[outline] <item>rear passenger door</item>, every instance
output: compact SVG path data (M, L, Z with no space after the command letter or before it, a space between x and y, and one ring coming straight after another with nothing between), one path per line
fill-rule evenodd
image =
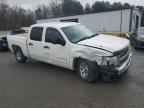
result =
M37 60L42 61L42 57L43 59L42 55L43 53L42 52L43 46L42 43L43 45L42 41L43 29L43 27L34 27L31 29L30 38L28 40L27 45L28 43L28 48L29 54L31 58Z

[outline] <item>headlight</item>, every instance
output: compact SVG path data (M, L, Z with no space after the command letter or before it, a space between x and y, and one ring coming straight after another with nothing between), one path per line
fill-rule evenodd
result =
M103 60L102 65L104 65L117 66L118 65L118 61L117 57L103 57Z
M109 64L109 65L114 66L118 65L118 61L117 57L111 57Z

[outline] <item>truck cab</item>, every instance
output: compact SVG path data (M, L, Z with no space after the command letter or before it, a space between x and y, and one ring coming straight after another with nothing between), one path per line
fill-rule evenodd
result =
M27 33L16 35L12 37L8 35L8 44L11 51L15 56L17 61L20 63L24 63L28 57L35 60L44 62L52 64L58 66L66 68L72 70L77 71L81 79L88 82L92 82L98 79L99 76L101 75L104 80L112 80L119 77L119 76L127 71L131 63L131 56L132 56L130 43L129 40L117 37L104 35L102 34L96 34L94 33L85 26L79 23L67 22L50 22L52 23L38 24L32 25L29 30L29 33Z

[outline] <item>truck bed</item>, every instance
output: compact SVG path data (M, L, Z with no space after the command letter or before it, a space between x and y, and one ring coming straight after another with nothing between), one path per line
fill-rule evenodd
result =
M22 34L10 35L8 36L18 36L19 37L28 38L28 33L22 33Z
M26 57L29 57L27 46L28 33L24 33L22 34L12 35L8 35L7 38L9 49L14 53L12 46L19 46L23 52Z

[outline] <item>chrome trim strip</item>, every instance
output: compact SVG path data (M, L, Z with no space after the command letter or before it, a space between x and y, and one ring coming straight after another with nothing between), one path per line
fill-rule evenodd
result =
M131 63L132 53L130 51L129 56L127 60L122 66L118 67L116 67L116 71L117 70L119 75L124 72L128 69Z

